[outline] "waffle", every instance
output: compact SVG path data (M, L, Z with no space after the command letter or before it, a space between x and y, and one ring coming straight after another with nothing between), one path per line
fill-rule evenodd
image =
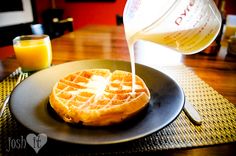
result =
M81 70L74 73L69 74L63 78L58 81L54 86L49 98L50 105L65 122L74 123L82 123L83 125L98 126L105 126L110 125L115 123L119 123L132 116L138 112L148 104L150 97L150 93L146 85L142 79L136 75L135 93L132 93L132 74L129 72L118 70L112 72L107 69L87 69L85 70Z

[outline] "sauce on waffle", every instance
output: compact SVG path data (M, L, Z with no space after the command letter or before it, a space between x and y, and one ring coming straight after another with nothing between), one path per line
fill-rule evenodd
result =
M150 93L146 85L143 80L139 77L135 75L135 92L132 92L132 73L125 71L117 70L113 72L107 69L87 69L85 70L81 70L74 73L69 74L63 78L58 81L54 86L51 94L49 100L51 106L64 121L71 123L82 123L83 125L98 126L105 126L110 125L115 123L119 123L132 116L138 112L148 104L150 97Z

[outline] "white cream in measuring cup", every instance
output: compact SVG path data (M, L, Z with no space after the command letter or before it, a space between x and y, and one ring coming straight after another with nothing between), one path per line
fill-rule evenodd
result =
M179 52L185 54L191 54L196 53L204 49L212 43L218 34L220 30L221 24L221 16L215 3L211 0L127 0L127 2L124 10L123 17L125 32L130 54L130 56L133 78L133 85L131 86L135 86L135 81L134 77L135 73L135 64L134 51L133 44L138 40L144 40L154 42L158 44L169 48L174 49ZM136 89L133 87L133 93Z

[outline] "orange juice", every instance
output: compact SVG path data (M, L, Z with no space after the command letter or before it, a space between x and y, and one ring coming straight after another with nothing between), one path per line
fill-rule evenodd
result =
M49 37L45 35L41 36L39 36L37 35L35 39L34 35L30 35L28 38L20 40L20 38L19 37L15 39L14 43L14 49L16 57L23 71L34 71L46 68L50 66L51 64L52 58L52 54L51 45Z

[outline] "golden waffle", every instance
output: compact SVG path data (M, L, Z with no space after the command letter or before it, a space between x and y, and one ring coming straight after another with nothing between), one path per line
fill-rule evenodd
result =
M72 73L61 79L57 82L53 88L52 92L49 99L52 107L59 115L65 121L71 123L78 123L82 122L83 125L101 126L110 125L114 123L118 123L131 116L135 114L140 110L145 107L148 103L150 98L150 94L148 89L144 82L140 77L136 76L135 93L132 93L132 74L129 72L117 70L112 73L107 69L88 69L86 70L82 70Z

